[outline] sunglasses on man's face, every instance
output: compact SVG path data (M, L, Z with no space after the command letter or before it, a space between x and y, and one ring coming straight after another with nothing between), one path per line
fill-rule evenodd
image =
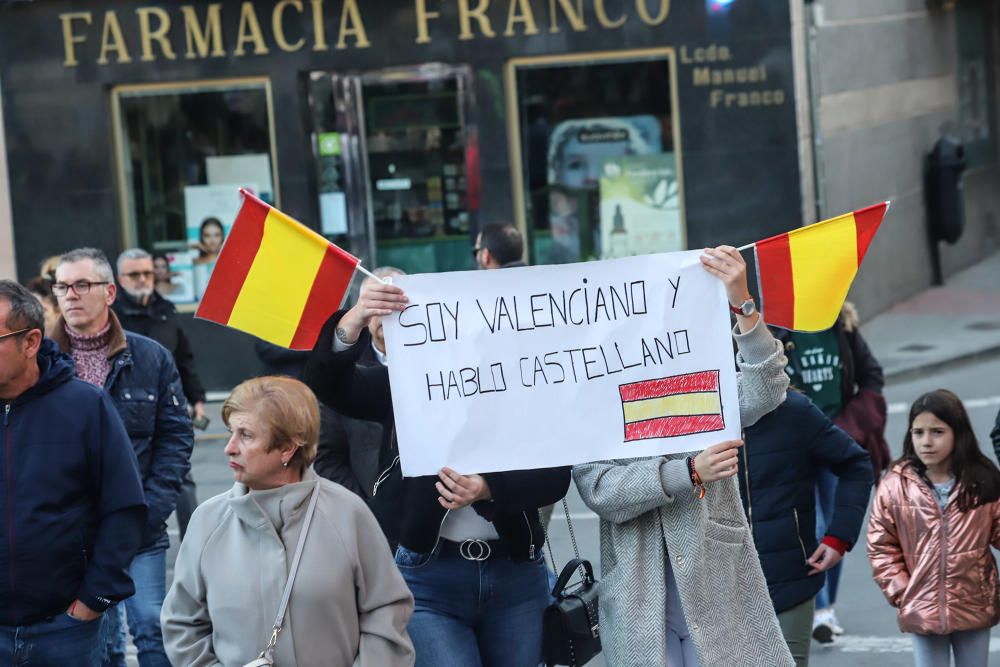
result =
M154 271L148 270L146 271L134 271L121 274L120 275L127 278L132 280L147 279L152 279L154 275Z

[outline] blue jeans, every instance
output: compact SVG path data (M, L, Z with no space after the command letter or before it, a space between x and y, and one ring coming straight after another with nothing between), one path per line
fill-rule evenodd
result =
M50 619L30 625L18 626L0 626L0 664L21 667L63 667L69 665L78 665L82 667L96 667L100 666L101 646L101 631L104 617L90 622L83 622L73 618L63 612Z
M837 483L837 478L828 468L820 468L816 488L816 534L818 542L825 536L827 527L832 520L835 506L835 499ZM831 608L836 602L843 559L825 573L825 583L816 596L816 610Z
M164 650L160 624L160 614L165 594L166 566L166 552L170 539L165 534L151 546L135 555L129 568L129 573L135 585L136 594L107 611L108 621L105 625L105 646L104 667L125 667L126 639L124 617L127 616L128 627L137 649L140 667L171 667Z
M542 661L542 616L551 599L547 571L542 556L534 561L518 562L497 558L476 562L457 556L424 555L399 547L396 554L396 563L415 599L415 608L407 629L416 651L416 667L537 667Z

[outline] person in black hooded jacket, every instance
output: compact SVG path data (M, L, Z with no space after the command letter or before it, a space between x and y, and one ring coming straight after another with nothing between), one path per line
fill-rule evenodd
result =
M785 402L744 431L745 446L739 456L740 492L773 604L783 633L798 667L808 665L815 597L824 584L824 573L839 562L858 539L873 482L873 473L868 453L825 415L805 395L789 388ZM822 469L829 469L837 480L832 517L819 544L816 537L815 484Z
M390 437L380 454L382 468L370 504L390 543L398 543L395 560L415 597L415 611L408 628L417 654L417 665L503 664L512 667L534 667L541 662L542 614L549 603L548 572L543 561L544 532L538 517L538 508L556 502L566 494L570 481L570 467L463 475L445 468L436 476L402 478L393 420L387 366L363 367L356 360L371 344L368 321L399 309L406 299L399 287L370 280L363 285L356 305L349 311L336 313L324 326L306 368L306 380L321 401L350 416L390 424Z
M107 394L75 376L73 360L42 334L44 318L41 306L29 292L11 281L0 280L0 442L6 451L0 459L0 478L5 479L0 496L0 611L0 664L96 665L100 663L102 614L111 606L135 593L127 568L140 544L146 523L146 508L137 459L120 417Z

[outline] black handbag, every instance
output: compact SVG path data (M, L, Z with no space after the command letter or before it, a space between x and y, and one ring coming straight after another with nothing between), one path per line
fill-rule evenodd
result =
M564 498L563 504L574 550L576 557L567 563L562 570L552 591L552 595L555 600L545 611L543 618L543 656L547 667L558 665L577 667L584 665L601 651L597 582L590 562L580 557L572 526L567 503ZM567 589L567 585L578 568L582 575L582 581ZM548 551L551 557L551 544Z

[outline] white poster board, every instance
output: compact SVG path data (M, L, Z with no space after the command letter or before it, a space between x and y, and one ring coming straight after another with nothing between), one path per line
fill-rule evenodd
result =
M568 465L598 460L642 457L697 450L740 435L737 388L727 301L722 283L702 269L699 250L575 264L394 277L410 299L407 310L384 319L394 413L404 476L433 475L446 465L464 474Z

